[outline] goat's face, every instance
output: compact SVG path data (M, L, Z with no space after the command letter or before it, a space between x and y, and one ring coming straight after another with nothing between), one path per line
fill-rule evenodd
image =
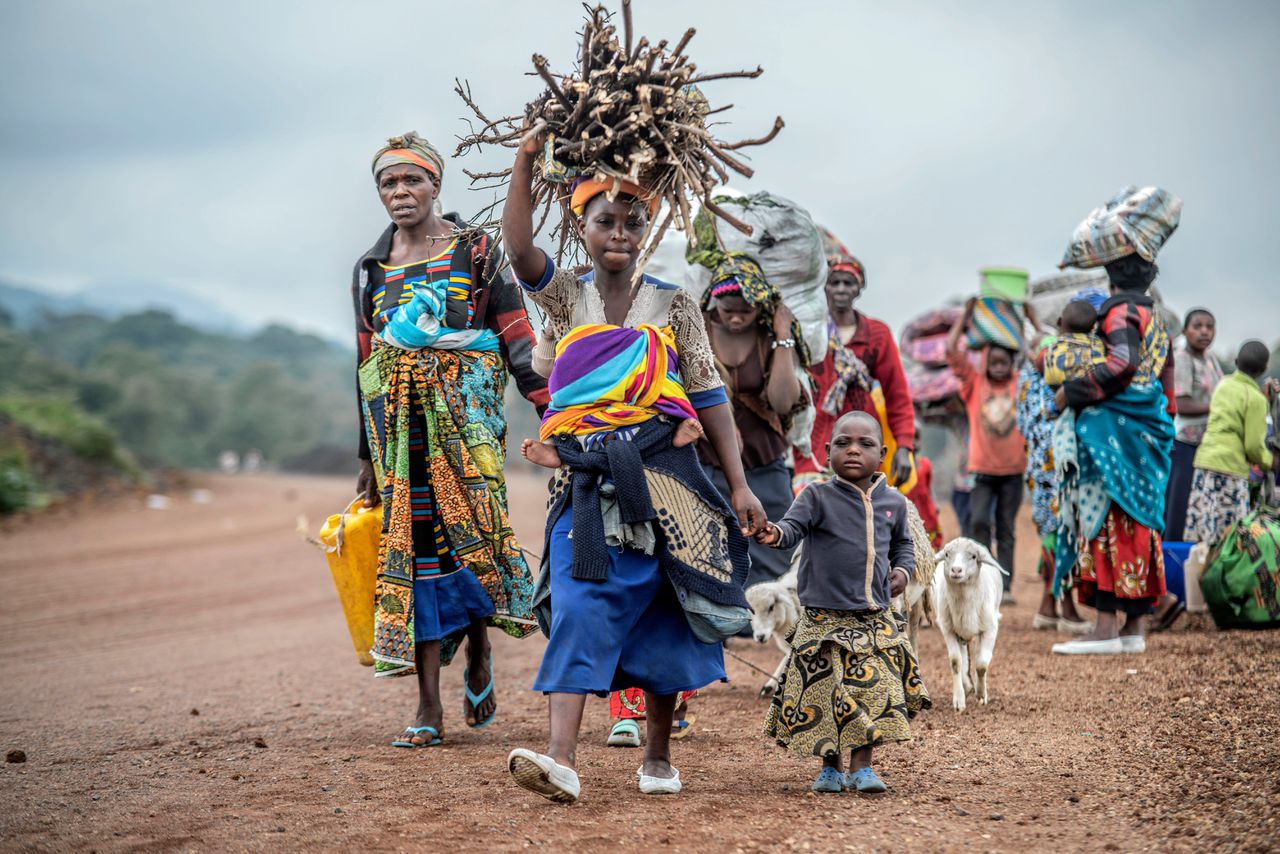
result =
M767 582L754 585L746 590L745 595L753 613L751 622L753 638L760 644L767 643L777 630L787 631L797 621L798 615L790 590L775 582Z
M976 578L983 563L992 561L988 550L976 542L966 538L959 538L946 546L936 557L939 568L943 571L948 582L954 584L965 584Z

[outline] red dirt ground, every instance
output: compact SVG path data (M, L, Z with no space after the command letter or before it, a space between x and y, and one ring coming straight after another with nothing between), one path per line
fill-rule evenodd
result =
M712 851L1270 851L1280 838L1280 633L1227 633L1184 624L1153 641L1146 656L1075 660L1047 654L1055 636L1029 629L1038 592L1030 527L1024 520L1016 606L1007 610L991 673L992 703L958 715L949 708L949 673L940 636L927 629L920 657L936 707L917 720L915 742L879 751L878 763L893 791L879 800L808 793L817 762L794 760L759 735L766 704L755 696L761 677L731 658L731 684L711 686L696 703L697 731L675 749L687 790L679 798L644 798L634 788L639 752L606 748L607 703L589 702L580 756L585 797L574 807L555 806L515 787L504 772L511 747L544 745L545 703L529 690L543 641L495 640L500 714L489 730L473 732L461 724L461 667L445 671L447 746L418 752L392 749L388 739L410 721L415 702L412 680L377 681L355 662L323 557L293 530L301 514L316 528L352 491L348 480L206 476L211 504L176 495L169 510L145 510L137 498L57 511L0 530L0 752L25 751L26 762L0 764L0 846L7 850L519 850L534 848L606 851L635 842L652 849ZM510 487L517 531L535 549L541 541L542 484L518 474ZM771 670L775 651L742 643L734 649Z

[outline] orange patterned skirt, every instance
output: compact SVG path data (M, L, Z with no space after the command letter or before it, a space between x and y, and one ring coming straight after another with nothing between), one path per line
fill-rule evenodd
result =
M1079 554L1075 569L1079 603L1095 608L1097 592L1108 593L1121 600L1155 599L1166 592L1161 535L1136 522L1113 501L1099 533Z

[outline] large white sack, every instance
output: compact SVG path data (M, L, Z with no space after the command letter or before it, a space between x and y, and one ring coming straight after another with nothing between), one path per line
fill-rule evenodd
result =
M721 248L727 251L741 251L751 256L760 266L769 282L778 288L785 303L797 319L812 362L821 361L827 353L827 306L824 289L827 277L827 267L822 236L809 213L797 204L776 194L761 192L746 196L731 191L718 194L712 199L732 215L753 227L753 234L748 236L724 222L714 221ZM684 281L698 299L710 284L711 269L696 263L690 263ZM698 216L699 224L705 224L711 217L704 211ZM708 232L704 225L698 230L700 238Z

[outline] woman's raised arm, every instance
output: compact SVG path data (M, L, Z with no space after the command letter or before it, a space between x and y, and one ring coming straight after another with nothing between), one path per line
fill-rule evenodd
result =
M539 135L535 128L525 135L517 152L510 181L502 218L502 234L505 251L514 273L521 282L538 283L546 271L547 258L533 243L532 181L535 157L539 148Z

